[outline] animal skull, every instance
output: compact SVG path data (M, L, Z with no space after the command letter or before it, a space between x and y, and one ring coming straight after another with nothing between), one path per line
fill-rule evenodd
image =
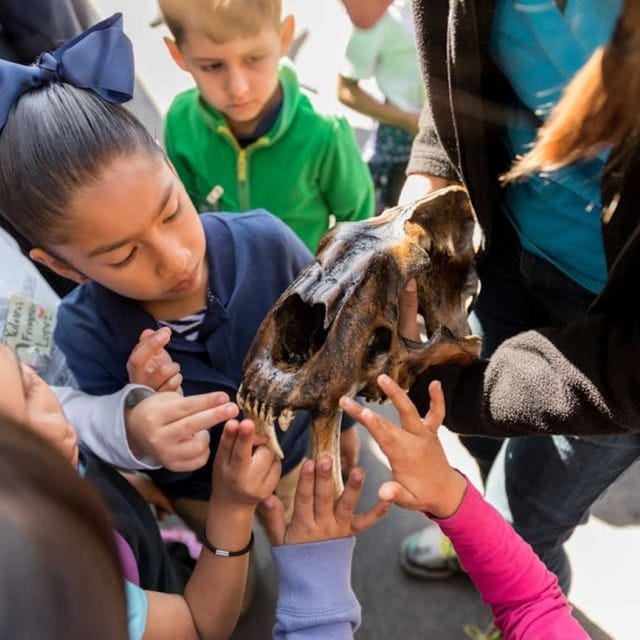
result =
M333 458L335 490L340 490L339 420L338 399L343 395L360 395L371 401L384 400L375 380L379 374L386 373L406 390L427 367L442 364L468 364L479 356L480 338L471 336L467 316L480 287L474 265L482 236L465 189L453 185L406 206L397 207L366 221L340 224L323 237L317 256L279 298L257 332L244 363L244 379L237 398L247 416L257 421L258 430L269 434L273 450L283 455L276 440L275 423L285 430L297 409L308 409L312 415L312 454L329 453ZM416 278L419 307L426 331L425 339L418 343L404 338L398 332L399 296L410 278Z

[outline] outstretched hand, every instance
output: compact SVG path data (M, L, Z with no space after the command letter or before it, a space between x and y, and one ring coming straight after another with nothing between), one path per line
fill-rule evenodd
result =
M294 509L291 523L287 524L282 503L274 494L263 502L264 510L264 520L269 540L273 546L316 542L351 536L370 527L379 521L390 507L390 503L381 501L364 514L354 514L363 486L365 474L363 468L355 468L351 470L343 492L339 498L334 501L332 477L332 459L328 456L321 456L317 461L308 460L303 464L295 496Z
M256 434L256 428L253 420L245 419L240 422L236 420L230 420L225 424L213 466L212 496L220 504L231 506L256 508L255 506L272 494L280 477L281 469L280 460L266 447L266 437Z
M353 418L357 420L366 428L388 458L391 468L392 480L381 485L378 493L380 500L393 502L401 507L430 513L438 517L448 517L456 511L463 499L467 484L466 479L449 465L437 433L445 414L445 402L440 383L434 380L429 386L430 406L425 418L421 418L415 406L404 391L386 375L380 375L377 383L394 405L400 417L401 429L380 415L345 396L340 401L340 407Z

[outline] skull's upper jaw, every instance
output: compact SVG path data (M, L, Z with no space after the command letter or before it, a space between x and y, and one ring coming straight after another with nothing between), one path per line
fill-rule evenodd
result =
M477 278L474 267L476 222L465 191L459 187L451 187L408 206L396 208L375 219L340 225L325 237L316 260L303 271L276 303L257 333L245 362L245 375L239 399L250 416L264 415L268 421L284 415L282 423L286 424L290 409L308 409L317 414L330 415L336 411L340 396L361 393L372 400L381 398L375 380L380 373L387 373L407 389L418 373L431 366L446 363L467 364L479 354L478 338L468 338L467 302L477 294ZM398 327L400 294L408 279L416 277L420 310L428 334L423 343L409 344L401 338Z

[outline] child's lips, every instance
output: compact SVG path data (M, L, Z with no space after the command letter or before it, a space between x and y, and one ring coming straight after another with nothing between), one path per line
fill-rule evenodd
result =
M170 292L178 292L190 288L194 283L197 277L198 273L198 267L196 266L190 273L187 277L175 284L170 290Z
M229 109L238 110L240 110L248 108L253 103L250 101L244 101L246 102L241 102L233 103L229 105Z

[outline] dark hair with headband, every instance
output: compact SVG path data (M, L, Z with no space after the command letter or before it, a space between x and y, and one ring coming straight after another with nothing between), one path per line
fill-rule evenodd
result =
M143 125L123 107L116 103L131 98L134 75L131 45L121 29L121 16L117 15L100 23L54 52L42 55L36 65L26 66L0 61L0 127L5 126L0 131L0 215L33 245L45 247L65 242L71 226L68 216L69 203L78 189L97 181L108 163L114 159L140 151L163 157L163 152Z
M123 107L106 102L91 91L76 88L67 84L52 83L23 95L13 109L0 136L0 214L35 247L63 243L69 230L68 211L69 202L78 189L89 185L98 180L106 165L115 158L139 151L162 155L162 151L142 124Z

